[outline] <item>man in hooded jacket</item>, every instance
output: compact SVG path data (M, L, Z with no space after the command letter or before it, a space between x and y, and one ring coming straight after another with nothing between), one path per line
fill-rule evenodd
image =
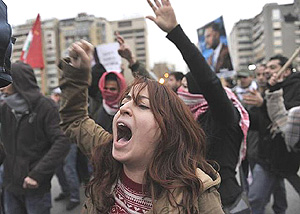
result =
M4 161L4 176L3 180L4 192L4 208L6 214L50 214L51 202L51 196L50 192L51 184L51 180L55 169L64 159L70 147L69 141L59 127L59 116L57 108L54 102L41 94L33 70L29 65L22 62L12 64L11 74L13 79L13 83L5 88L1 89L4 95L4 102L0 109L1 133L2 139L6 152L6 158Z

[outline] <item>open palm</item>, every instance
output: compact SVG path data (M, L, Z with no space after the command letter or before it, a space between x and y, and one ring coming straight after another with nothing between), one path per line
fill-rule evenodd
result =
M150 1L152 0L147 0L148 3L154 12L156 16L157 17L149 16L145 17L151 20L156 23L158 27L162 29L163 31L168 33L178 25L174 11L169 1L170 0L161 0L161 4L159 1L160 0L154 0L156 6Z

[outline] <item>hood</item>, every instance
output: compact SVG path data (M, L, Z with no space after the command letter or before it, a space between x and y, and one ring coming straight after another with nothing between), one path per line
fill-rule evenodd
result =
M218 188L220 184L221 180L221 178L218 172L211 166L212 170L213 168L213 172L212 174L208 174L204 172L204 171L199 168L197 168L196 173L197 177L202 181L203 185L203 191L205 191L211 188L211 187L215 187Z
M123 75L120 73L116 71L108 71L110 72L105 72L101 77L98 83L98 86L103 96L104 91L105 81L107 75L112 73L116 76L120 91L118 96L117 98L117 102L119 102L119 101L127 87L126 81Z
M18 63L13 63L11 67L11 74L13 81L13 85L16 91L25 99L29 106L29 110L33 108L40 97L41 95L39 86L37 85L37 81L33 70L30 65L26 64L22 62L16 62Z

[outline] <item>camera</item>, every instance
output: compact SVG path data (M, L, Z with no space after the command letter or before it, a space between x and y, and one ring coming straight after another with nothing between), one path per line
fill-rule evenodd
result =
M10 59L12 51L12 46L13 40L11 36L12 34L12 30L10 25L8 24L7 19L7 7L5 3L1 0L0 1L0 88L4 87L12 83L12 79L10 75L10 70L11 64Z

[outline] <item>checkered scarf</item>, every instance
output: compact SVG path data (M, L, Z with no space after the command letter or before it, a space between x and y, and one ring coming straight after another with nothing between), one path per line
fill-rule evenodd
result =
M244 135L244 138L241 145L240 156L239 164L245 157L246 155L246 142L248 129L250 124L249 117L248 113L237 98L235 94L228 88L224 87L225 91L228 97L232 102L239 112L241 117L239 124ZM180 90L178 91L177 92L178 96L182 99L192 112L194 116L195 120L202 114L206 112L208 110L209 106L207 102L202 94L191 94L191 93Z

